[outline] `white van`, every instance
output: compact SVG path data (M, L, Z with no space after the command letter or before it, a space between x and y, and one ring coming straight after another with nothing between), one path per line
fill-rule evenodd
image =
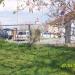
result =
M30 33L28 32L30 31L22 31L24 32L19 32L16 37L16 40L19 41L25 41L29 40Z

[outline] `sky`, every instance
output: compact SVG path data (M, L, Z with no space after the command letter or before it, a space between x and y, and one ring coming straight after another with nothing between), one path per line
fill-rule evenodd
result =
M6 0L4 1L5 5L3 8L3 4L0 4L0 24L17 24L17 22L20 24L30 23L34 23L37 19L38 18L40 23L43 23L49 19L50 21L50 17L47 16L47 13L50 12L54 12L54 11L56 8L51 7L53 8L49 11L48 9L44 8L39 11L34 11L34 13L30 13L27 7L23 10L18 12L18 13L13 14L13 13L17 8L17 0ZM49 1L50 0L46 0L44 1ZM69 0L66 0L67 3ZM18 18L17 20L17 16L18 14ZM75 0L73 0L74 2ZM21 1L22 1L23 0L21 0ZM49 3L50 2L48 2L48 3ZM71 0L70 0L70 1L71 1Z
M5 6L3 7L3 4L0 5L0 22L1 24L17 24L17 22L20 24L21 23L21 24L24 24L24 23L34 23L35 21L38 17L39 21L41 23L45 22L48 19L48 16L46 14L47 13L47 9L45 9L45 11L44 10L41 10L41 11L36 11L34 13L29 13L28 8L25 9L25 10L23 10L17 13L13 14L14 11L16 10L16 7L17 7L17 0L5 0L4 4L5 3ZM18 19L17 19L17 15L18 15ZM18 20L18 21L17 21Z

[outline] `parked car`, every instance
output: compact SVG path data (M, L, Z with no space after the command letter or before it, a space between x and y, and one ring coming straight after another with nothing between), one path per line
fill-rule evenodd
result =
M0 30L0 38L4 38L4 39L8 38L8 33L4 30Z
M29 39L29 31L24 31L26 32L19 32L16 36L16 40L20 41L24 41Z
M42 32L44 33L41 33L41 37L44 38L50 38L50 33L46 32Z
M7 38L10 39L12 39L13 35L12 34L12 29L7 28L2 30L4 31L8 34Z

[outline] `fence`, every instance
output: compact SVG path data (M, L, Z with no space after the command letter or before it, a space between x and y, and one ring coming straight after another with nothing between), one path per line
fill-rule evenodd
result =
M17 25L2 25L2 29L0 29L0 37L6 39L8 39L8 41L12 41L18 43L27 43L31 41L31 39L33 39L34 42L38 44L65 44L65 28L63 27L57 27L57 29L52 28L55 29L50 31L50 30L49 26L47 30L47 27L46 30L44 25L40 25L39 23L39 25L31 24L19 24ZM75 26L71 27L71 35L68 36L72 37L69 39L71 39L71 43L75 43L75 27L73 27ZM37 31L35 30L40 29ZM39 36L40 38L38 41ZM32 36L33 38L30 37Z

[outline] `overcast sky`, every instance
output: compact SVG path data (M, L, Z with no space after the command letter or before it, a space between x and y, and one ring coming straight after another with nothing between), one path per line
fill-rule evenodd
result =
M17 9L17 0L5 0L4 4L5 2L5 4L4 8L2 3L0 6L0 20L1 24L17 24L17 13L15 14L12 13ZM47 11L49 10L45 8L40 11L34 11L34 13L29 13L29 12L28 8L25 8L25 10L18 12L18 23L24 24L25 23L34 23L37 18L39 18L39 21L42 23L46 21L47 20L49 19L47 18L51 19L46 15L48 12L53 12L56 8L53 9L53 6L52 9L49 11ZM67 1L67 2L72 0L65 0ZM47 1L49 3L48 1L50 0L44 0ZM74 2L75 0L73 0ZM22 1L23 0L21 0L21 1Z
M5 4L4 8L2 3L0 6L0 20L1 24L16 24L17 22L17 13L15 14L13 14L13 11L15 11L17 6L17 0L5 0ZM29 23L34 23L35 19L38 18L39 18L40 23L41 22L45 22L48 18L49 17L45 14L47 13L46 8L44 12L42 9L39 13L39 11L37 11L33 13L29 13L28 9L26 8L25 10L18 12L18 23L22 23L20 24L24 23L22 24L26 23L31 22Z

